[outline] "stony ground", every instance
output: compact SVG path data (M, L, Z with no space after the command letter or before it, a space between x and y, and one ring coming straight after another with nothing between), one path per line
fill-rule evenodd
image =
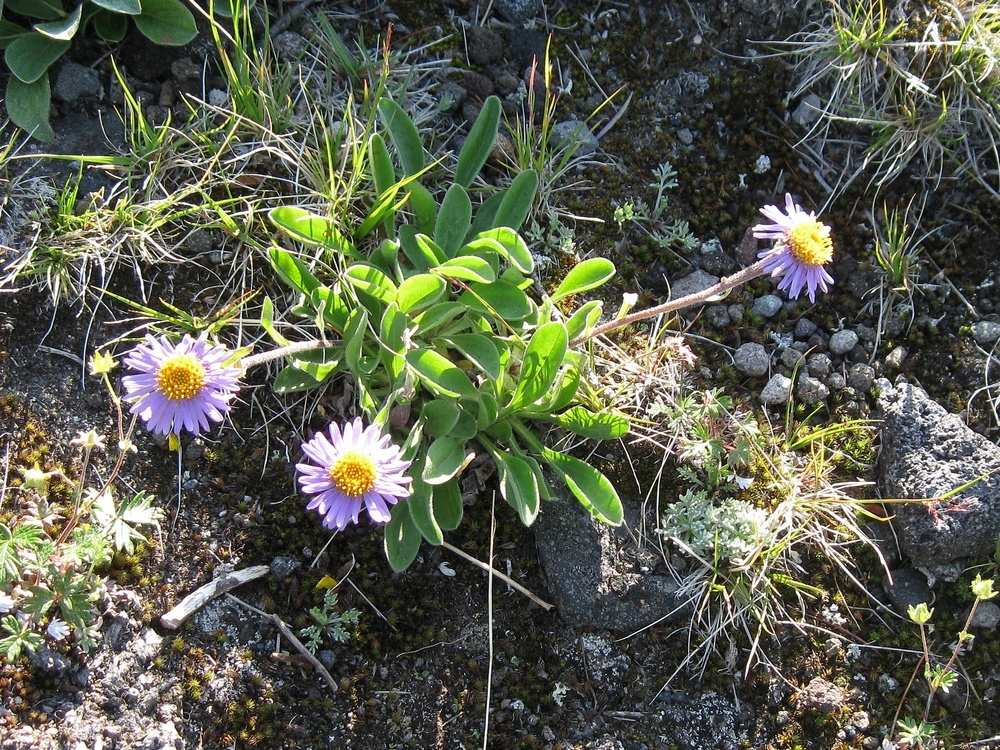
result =
M233 428L186 446L178 510L174 456L144 434L122 481L154 491L168 514L162 533L136 554L115 559L102 605L103 641L95 654L48 648L25 666L0 666L0 748L471 747L482 745L489 682L489 747L688 748L875 748L883 745L915 663L916 633L892 611L932 596L919 565L954 562L934 591L943 632L953 633L968 607L963 555L926 557L918 518L884 553L895 572L889 587L874 555L863 557L864 584L889 605L882 609L817 560L810 566L854 622L825 621L828 632L780 630L767 648L779 671L742 673L740 658L715 660L702 680L676 670L688 651L683 632L666 623L626 638L638 621L654 621L663 572L625 536L597 540L615 559L610 574L603 558L578 561L602 593L564 588L546 557L545 533L577 527L579 519L546 519L537 538L497 506L497 566L560 608L549 614L497 582L490 612L485 574L444 550L425 548L406 574L393 575L370 528L343 533L321 554L328 539L292 491L296 414L263 430ZM620 291L639 290L646 301L697 288L749 261L743 235L758 206L786 190L819 207L826 199L815 169L791 148L807 114L785 99L791 74L781 60L756 58L768 40L802 27L802 9L758 0L686 3L579 3L545 8L556 54L573 81L558 110L560 121L584 119L608 92L625 87L611 107L623 112L607 131L592 133L595 162L578 176L586 183L553 199L561 212L602 220L547 223L552 250L569 241L578 255L607 254L621 269ZM801 418L818 408L817 421L883 415L872 389L878 378L912 380L958 419L948 422L952 449L944 450L932 427L945 422L939 408L920 400L919 418L882 403L924 466L881 467L894 477L891 491L913 490L939 461L950 482L999 465L991 391L972 396L986 381L988 352L1000 336L998 204L970 185L946 183L929 195L925 214L940 231L932 237L913 313L881 322L868 290L877 285L863 191L839 197L826 211L838 241L835 293L814 303L785 301L766 280L690 316L689 343L700 357L694 377L781 418L791 390ZM114 334L104 326L125 311L50 310L41 294L0 295L0 429L16 461L67 462L67 439L79 429L111 427L108 400L84 378L77 358ZM473 119L484 96L496 92L509 101L548 37L535 2L496 2L485 29L467 28L444 46L454 62L442 76L456 126ZM340 688L334 694L261 617L224 598L210 604L176 633L163 629L158 617L221 570L268 565L269 575L234 592L242 599L301 628L322 576L348 577L340 602L362 612L351 640L319 654ZM951 696L934 713L954 745L999 734L1000 637L995 623L979 627L975 650L962 664L974 690ZM96 122L111 123L108 76L84 51L55 80L61 151L103 150ZM653 170L666 160L680 173L668 215L686 219L699 242L689 250L665 254L636 227L614 221L615 206L639 198L649 201ZM393 23L395 44L419 43L484 16L476 4L400 2L357 8L369 33ZM123 63L159 108L174 106L169 94L189 87L207 47L200 43L162 58L125 45ZM989 534L997 532L1000 491L995 478L972 493L987 513L950 521L947 547L966 553L971 533L986 561ZM483 560L490 554L491 484L469 503L467 521L451 542ZM201 280L183 273L158 282L161 293L182 306L198 296ZM643 489L624 477L618 486L635 520ZM234 414L233 425L254 424L250 398ZM889 191L904 198L919 187L905 180ZM324 406L336 414L345 392L333 392ZM95 190L108 180L95 170L83 187ZM860 478L878 479L873 465Z

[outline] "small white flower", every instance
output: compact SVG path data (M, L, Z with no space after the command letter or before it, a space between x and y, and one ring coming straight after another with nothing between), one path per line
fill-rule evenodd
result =
M745 490L752 486L754 482L754 477L747 477L735 476L734 479L735 484L742 490Z
M15 603L13 598L5 593L0 592L0 614L7 614L13 610Z
M70 632L70 628L68 624L60 619L57 618L53 618L48 625L45 632L55 641L62 641Z
M763 174L770 170L771 166L771 160L767 155L761 154L756 161L754 171L758 174Z
M71 441L71 445L80 447L86 450L103 450L105 446L104 438L91 428L89 431L80 431L75 438Z

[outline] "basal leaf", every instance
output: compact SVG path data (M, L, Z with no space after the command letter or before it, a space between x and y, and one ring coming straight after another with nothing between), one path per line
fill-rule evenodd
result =
M612 278L616 272L613 262L603 258L591 258L576 265L565 277L552 296L553 301L557 301L567 296L584 292L600 286Z
M522 359L519 377L513 395L504 410L507 414L516 412L533 403L548 393L561 367L566 353L568 342L565 326L560 322L551 322L537 328L529 342Z
M135 24L141 33L156 44L168 46L183 46L192 41L197 35L197 28L194 17L180 0L141 0L141 14L134 16Z
M574 496L599 520L610 525L617 526L622 523L624 516L622 504L612 484L602 473L592 466L574 457L545 448L543 456L546 461L561 477Z
M538 185L538 173L534 170L526 170L518 175L507 190L503 194L503 198L492 221L493 227L508 227L514 230L518 230L528 216L536 194Z
M434 240L449 258L454 257L466 238L471 225L472 207L468 194L461 185L453 184L448 190L440 207L434 229Z
M459 155L455 176L455 182L464 187L469 187L485 163L494 145L498 131L501 108L499 99L495 96L490 96L486 100L464 143Z
M390 520L385 528L384 547L387 559L392 569L396 572L401 572L405 570L412 564L418 553L421 541L421 534L413 522L405 500L395 504L392 508Z
M423 149L418 131L409 115L395 102L387 97L383 97L378 103L377 107L380 119L387 130L398 154L405 176L409 176L420 172L424 166Z

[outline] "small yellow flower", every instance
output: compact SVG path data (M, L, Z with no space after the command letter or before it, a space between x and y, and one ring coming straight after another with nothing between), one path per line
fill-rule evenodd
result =
M984 601L994 598L998 593L993 589L994 579L983 579L980 574L977 574L975 579L971 582L971 590L977 600Z
M117 365L113 356L109 352L97 350L92 354L89 365L90 373L95 376L103 375L111 372Z
M910 619L916 624L923 625L929 622L933 614L933 609L928 608L926 603L922 602L915 606L908 606L907 613Z
M32 489L44 497L47 493L49 480L56 472L46 472L40 469L37 463L31 468L17 467L22 477L22 487Z

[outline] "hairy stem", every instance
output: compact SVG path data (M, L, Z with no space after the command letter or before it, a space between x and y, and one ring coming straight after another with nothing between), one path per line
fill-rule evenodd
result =
M722 278L719 282L705 289L659 305L634 312L625 316L607 322L594 328L589 334L579 336L572 341L572 345L580 344L596 336L603 335L632 324L659 315L673 312L704 303L717 296L722 295L748 282L765 274L764 259L730 276Z
M255 366L288 356L311 351L331 346L331 342L320 340L311 340L307 341L295 342L273 350L242 358L239 365L245 370Z

